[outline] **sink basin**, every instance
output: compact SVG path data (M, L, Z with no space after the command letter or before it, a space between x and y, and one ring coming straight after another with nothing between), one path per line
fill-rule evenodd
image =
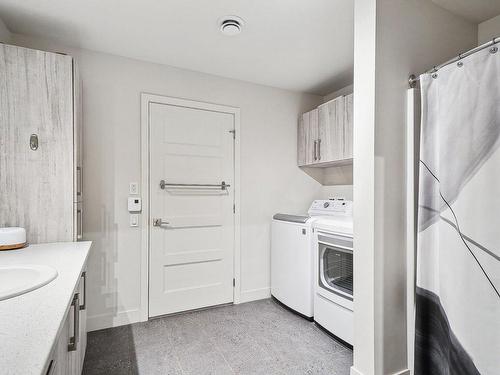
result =
M0 266L0 301L14 297L37 289L53 281L58 275L57 270L51 267L43 265L18 265L14 266Z

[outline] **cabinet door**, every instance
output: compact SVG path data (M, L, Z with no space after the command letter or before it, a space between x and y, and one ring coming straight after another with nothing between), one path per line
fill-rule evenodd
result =
M73 241L73 157L72 60L69 56L0 44L0 139L1 143L0 162L0 226L20 226L26 228L28 242L35 243L66 241Z
M306 158L307 152L306 137L308 122L308 116L305 112L304 114L300 115L298 121L297 144L297 162L299 166L303 166L307 164Z
M68 347L70 331L70 315L68 314L65 320L59 337L56 345L54 357L53 359L55 368L53 374L56 375L67 375L69 372L69 356Z
M353 94L348 94L350 95L345 96L344 117L344 144L343 159L349 159L353 158Z
M83 126L82 87L78 67L76 61L73 59L73 111L74 117L73 121L74 133L73 141L74 153L74 167L79 168L78 173L75 168L75 186L74 190L75 194L74 198L74 202L81 202L83 199L83 191L81 170L83 162Z
M298 132L298 165L303 166L312 164L317 161L317 151L318 129L318 110L314 109L301 115L299 119Z
M309 112L309 135L308 150L307 155L309 156L308 160L308 164L316 164L319 160L319 131L318 127L319 113L317 108Z
M80 280L80 282L76 289L78 295L78 299L73 298L71 306L64 320L63 326L53 351L52 357L47 365L47 375L80 375L82 372L87 340L86 317L86 268Z
M82 106L81 83L76 61L73 60L73 111L74 115L73 124L73 147L74 151L73 170L73 193L74 209L73 213L74 231L74 241L81 240L83 235L82 231L83 227L83 160L83 141Z
M69 328L69 338L68 343L73 342L75 343L75 347L72 349L68 348L67 375L76 375L81 373L80 368L80 361L81 341L79 336L80 334L80 319L79 298L75 301L73 301L68 314ZM76 292L80 297L80 295L78 291L79 285Z
M80 297L80 324L79 328L80 332L80 342L79 346L80 368L79 375L83 369L83 365L86 351L87 339L87 283L87 272L86 267L83 273L80 283L79 289Z
M322 163L335 161L344 159L344 151L344 97L339 97L318 107L319 119L319 141L318 162Z

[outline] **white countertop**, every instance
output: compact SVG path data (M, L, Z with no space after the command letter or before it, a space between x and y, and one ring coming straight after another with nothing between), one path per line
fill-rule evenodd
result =
M19 374L27 375L32 374L40 375L45 367L57 338L72 299L73 293L78 283L90 249L91 242L65 242L31 245L24 249L0 252L0 265L42 264L54 267L58 272L57 278L48 284L34 291L15 297L0 302L0 371L2 375Z

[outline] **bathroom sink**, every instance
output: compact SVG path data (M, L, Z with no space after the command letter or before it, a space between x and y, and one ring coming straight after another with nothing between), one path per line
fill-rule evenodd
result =
M14 297L37 289L53 281L58 275L57 270L51 267L43 265L18 265L14 266L0 266L0 301Z

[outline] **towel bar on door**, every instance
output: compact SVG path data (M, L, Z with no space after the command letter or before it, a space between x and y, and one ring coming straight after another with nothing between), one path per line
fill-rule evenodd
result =
M206 187L211 188L220 188L221 190L225 190L232 185L224 183L226 182L222 180L221 184L188 184L170 183L166 183L166 181L161 179L160 184L160 189L164 189L168 187L179 188L202 188Z

